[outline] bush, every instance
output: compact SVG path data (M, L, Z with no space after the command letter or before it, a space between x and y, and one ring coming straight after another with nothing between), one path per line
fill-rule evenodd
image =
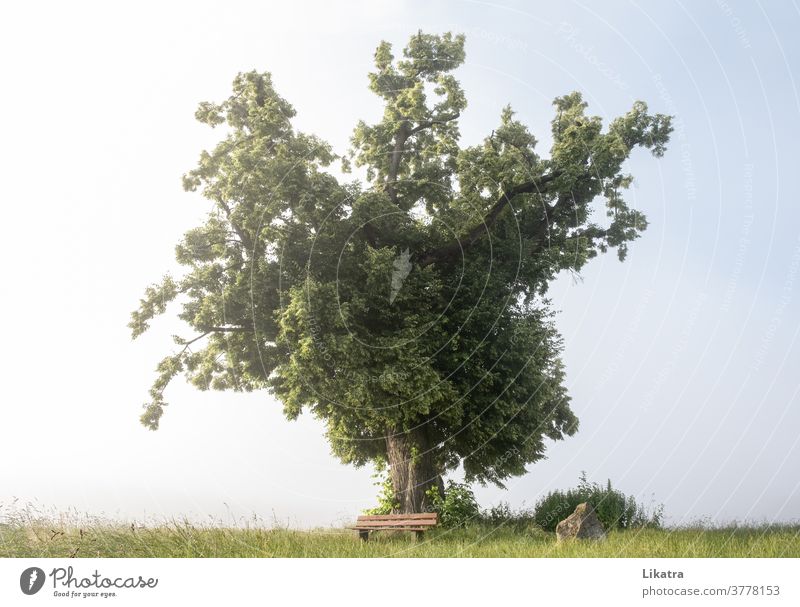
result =
M375 480L374 485L379 488L378 498L378 505L373 508L364 510L362 514L369 515L386 515L390 514L398 509L399 505L396 501L391 479L388 474L388 470L386 465L381 459L376 462L376 469L372 477Z
M483 511L480 518L482 523L493 528L497 528L501 527L515 531L529 531L532 527L536 525L532 510L522 508L514 511L507 502L500 502L499 504Z
M648 527L660 528L663 516L663 504L649 511L632 496L628 496L613 487L609 479L605 485L588 481L585 473L581 473L577 488L552 491L538 501L533 509L513 510L508 504L503 502L486 510L481 510L469 485L449 481L443 497L435 486L428 490L427 495L430 510L439 514L439 525L446 528L464 527L475 524L501 527L517 532L527 532L536 527L549 532L554 531L558 522L570 515L579 503L588 502L593 506L600 521L606 530ZM375 508L364 510L364 514L389 514L398 510L386 465L379 463L374 477L379 488L378 504Z
M547 531L554 531L557 524L573 512L578 504L588 502L593 506L600 521L607 530L616 529L627 529L641 527L660 527L663 516L663 505L658 506L650 513L631 496L627 496L620 491L613 488L609 479L605 486L598 483L590 483L583 472L580 477L578 487L565 491L557 490L549 493L537 502L533 515L535 523Z
M433 511L439 515L439 525L446 528L463 527L472 522L480 515L480 509L469 485L449 481L443 498L436 487L430 488L426 493Z

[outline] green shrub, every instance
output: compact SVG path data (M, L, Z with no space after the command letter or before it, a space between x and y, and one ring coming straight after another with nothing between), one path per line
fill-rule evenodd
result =
M650 512L632 496L627 496L620 491L612 487L610 479L606 485L588 482L585 473L582 473L577 487L566 491L557 490L549 493L537 502L533 515L535 523L545 530L554 531L557 524L573 512L578 504L588 502L593 506L600 521L607 530L616 529L627 529L641 527L660 527L663 515L663 505L659 505Z
M497 505L489 508L481 513L480 519L483 524L495 528L501 527L517 531L527 531L536 524L532 510L523 508L514 511L507 502L501 502Z
M479 507L472 491L468 485L449 481L443 498L436 487L431 487L426 493L432 510L439 514L439 525L447 528L464 527L469 523L476 521L480 513Z
M364 510L362 514L371 515L385 515L390 514L398 509L399 505L396 501L394 492L390 477L389 478L387 467L383 461L380 460L376 462L376 470L372 477L375 480L374 485L379 488L378 498L378 505L373 508Z
M469 485L449 481L443 497L434 486L426 493L430 510L438 513L440 526L447 528L465 527L469 525L486 525L495 528L501 527L518 532L527 531L534 527L553 532L558 523L572 513L578 504L588 502L593 506L600 521L607 530L647 527L660 528L663 516L663 504L649 511L632 496L628 496L613 487L609 479L605 485L588 481L585 473L581 473L577 487L565 491L559 490L552 491L539 500L533 509L513 510L509 504L503 502L486 510L481 510ZM380 515L396 512L398 508L386 466L379 464L373 477L379 490L377 507L362 511L366 514Z

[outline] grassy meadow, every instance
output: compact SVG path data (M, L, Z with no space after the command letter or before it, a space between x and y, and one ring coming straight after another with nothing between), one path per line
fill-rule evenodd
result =
M250 527L239 528L178 522L144 526L103 522L79 525L65 524L55 521L17 519L0 524L0 557L357 557L800 557L800 526L768 526L712 528L644 529L611 532L605 541L557 543L554 535L537 528L518 529L477 525L459 530L438 529L428 532L423 541L417 542L411 533L384 532L371 535L369 542L361 542L354 531L343 529L321 529L305 531L278 528Z

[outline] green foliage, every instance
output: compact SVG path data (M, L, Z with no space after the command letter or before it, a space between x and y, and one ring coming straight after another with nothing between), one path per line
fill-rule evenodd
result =
M426 493L432 510L438 514L439 525L445 528L451 528L464 527L470 523L475 522L480 514L480 510L474 495L469 485L455 482L451 480L446 487L444 497L440 494L438 488L432 486Z
M376 470L373 476L375 486L379 488L379 492L377 497L378 503L376 507L363 510L363 513L367 515L386 515L397 511L399 507L393 488L391 480L388 475L385 462L379 459L376 463Z
M539 529L534 518L533 510L522 508L515 510L506 502L500 502L500 503L486 510L482 511L480 518L481 523L491 528L501 528L512 529L520 532L529 531L534 528Z
M356 124L348 157L367 170L367 182L343 183L326 170L339 156L316 136L298 131L293 124L295 108L276 91L269 73L251 71L237 75L228 99L199 104L196 120L221 132L218 145L201 153L196 167L183 176L185 190L201 192L211 206L205 222L186 233L175 249L184 273L148 287L129 325L135 338L173 302L190 335L175 338L176 347L160 363L141 422L152 430L162 422L168 384L181 373L199 390L268 390L279 399L289 420L307 411L324 422L333 453L346 463L362 465L387 457L387 435L416 433L428 442L417 446L442 474L463 464L467 480L501 484L544 456L547 441L571 436L579 427L565 386L561 341L546 294L550 282L562 271L578 272L594 256L615 247L621 259L648 223L642 214L628 206L623 196L633 177L622 172L623 163L638 146L662 155L671 130L669 116L650 114L642 101L604 130L600 117L589 115L579 92L556 98L550 153L536 150L537 140L507 107L501 113L498 126L478 146L460 147L458 123L467 99L453 72L466 60L463 35L414 34L398 59L387 42L379 44L368 83L385 108L378 122ZM397 259L405 253L409 265L399 290L391 286ZM592 219L599 210L608 216L600 223Z
M557 490L549 493L538 501L534 510L533 519L543 530L554 531L558 523L572 513L580 503L587 502L593 506L598 517L605 529L626 529L648 527L660 527L663 516L663 505L659 505L650 512L632 496L627 496L620 491L612 487L610 480L604 485L587 481L586 474L582 473L577 487L565 491Z

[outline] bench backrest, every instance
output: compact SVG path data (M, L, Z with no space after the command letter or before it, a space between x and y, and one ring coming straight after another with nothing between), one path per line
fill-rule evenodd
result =
M420 513L418 514L401 514L379 515L365 515L359 516L356 523L358 527L383 528L418 527L432 527L438 524L438 517L437 513Z

